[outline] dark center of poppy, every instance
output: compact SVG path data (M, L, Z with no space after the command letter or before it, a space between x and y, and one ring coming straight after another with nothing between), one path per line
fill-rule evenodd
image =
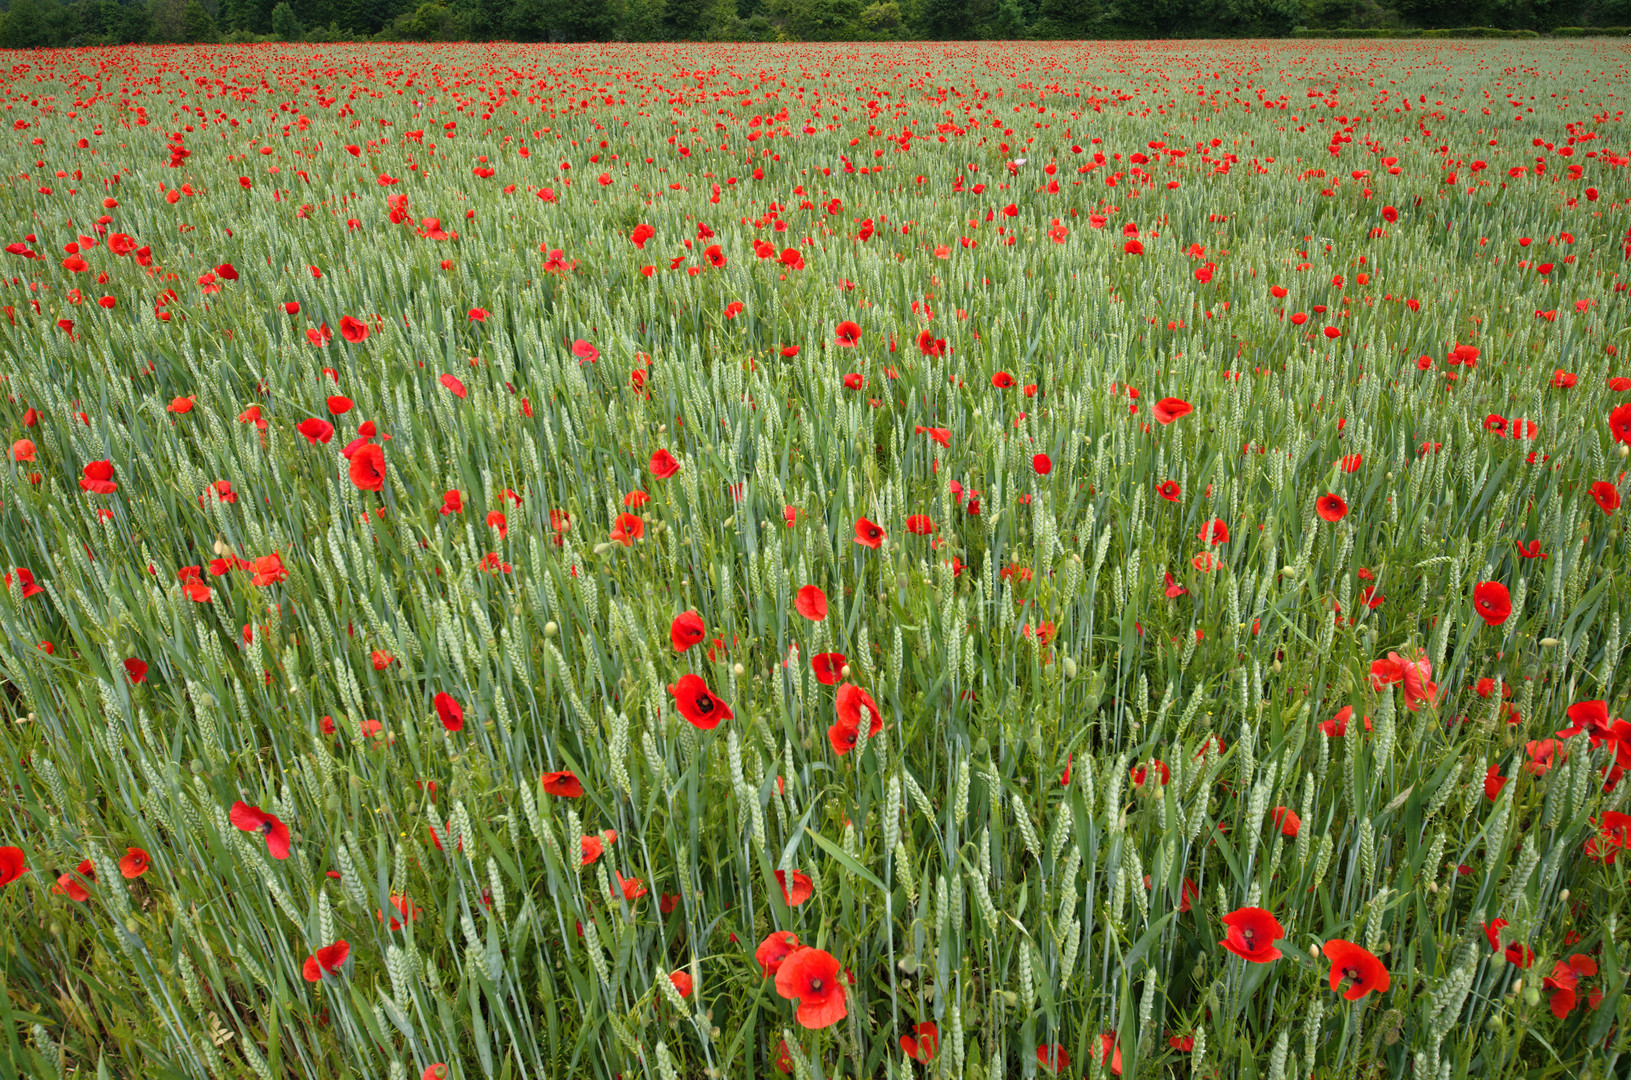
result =
M273 831L274 827L271 821L263 821L260 826L260 831L265 835L269 836Z
M714 708L714 703L711 696L704 695L696 698L694 702L694 707L699 713L706 714L711 713Z
M1347 968L1344 972L1345 976L1356 984L1360 984L1362 980L1360 973L1357 969L1351 968Z
M811 990L815 992L820 992L823 988L823 980L819 978L812 978L809 984Z

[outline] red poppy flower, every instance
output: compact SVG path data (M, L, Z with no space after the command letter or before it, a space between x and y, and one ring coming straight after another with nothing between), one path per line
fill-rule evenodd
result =
M843 1020L847 1015L846 993L842 969L835 957L821 950L803 946L786 957L775 976L776 989L781 998L799 1001L795 1017L801 1026L811 1029L825 1028Z
M1378 958L1357 944L1339 939L1326 941L1323 950L1324 955L1332 964L1328 979L1332 991L1341 993L1346 1000L1358 1001L1373 990L1383 994L1391 984L1388 970ZM1341 986L1345 980L1349 987L1343 992Z
M310 982L319 982L324 975L338 971L345 963L349 955L349 945L345 940L339 940L330 945L319 948L316 953L308 957L303 966L303 977Z
M287 859L290 853L290 839L288 827L278 818L244 802L238 800L231 808L229 816L233 825L246 832L260 832L264 837L270 854L277 859Z
M118 485L112 481L113 471L111 460L103 460L89 463L83 467L81 479L79 483L82 490L96 494L112 494L118 490Z
M13 846L0 847L0 888L16 880L27 870L24 853L21 848Z
M36 445L31 439L18 439L12 446L12 460L19 462L31 462L36 460Z
M581 865L588 866L596 862L604 854L604 843L599 836L588 835L580 837L580 859Z
M1594 741L1608 736L1612 728L1605 700L1598 699L1574 703L1567 708L1566 714L1571 721L1571 726L1555 733L1558 737L1566 739L1584 732Z
M1489 766L1486 772L1483 785L1485 796L1492 802L1498 798L1500 792L1510 779L1499 775L1499 764Z
M1070 1068L1070 1057L1061 1043L1050 1045L1039 1045L1036 1050L1036 1056L1039 1063L1045 1068L1055 1073L1062 1073Z
M644 531L644 521L636 515L625 513L619 514L615 522L609 538L627 547L631 547L633 540L642 538Z
M1530 760L1523 764L1524 771L1536 776L1544 776L1553 766L1554 758L1567 759L1567 753L1559 754L1560 742L1554 738L1543 740L1530 740L1525 743L1525 751Z
M464 719L464 713L462 705L447 692L438 692L433 699L433 707L444 728L450 732L456 732L462 730Z
M265 556L258 557L247 565L252 574L251 584L256 587L266 587L287 580L288 574L281 560L280 554L274 552Z
M836 344L842 347L853 347L857 345L861 335L861 329L855 322L845 320L839 323L835 330L835 338Z
M906 529L909 534L916 535L929 535L935 532L935 526L931 518L926 515L909 515L905 520Z
M669 975L670 982L682 998L690 995L694 987L693 977L683 970L676 970Z
M1503 951L1500 942L1500 930L1508 925L1507 920L1497 919L1484 925L1484 931L1493 951L1504 952L1505 959L1513 965L1521 969L1526 969L1532 966L1534 959L1533 950L1519 942L1510 942Z
M15 571L23 599L45 592L43 587L37 584L31 571L25 568L17 567ZM6 587L10 589L13 574L7 573L0 577Z
M1506 586L1497 582L1480 582L1474 588L1473 599L1476 612L1489 625L1494 626L1502 624L1511 615L1512 607L1509 592Z
M405 894L394 893L389 896L389 903L395 912L389 919L388 927L389 931L397 931L409 922L419 920L424 912ZM376 921L386 922L383 910L376 909Z
M872 549L877 549L886 537L884 530L876 524L863 517L857 520L854 529L854 542Z
M838 689L835 701L835 710L839 724L857 731L864 716L869 717L868 732L869 738L878 734L882 729L883 721L874 699L866 690L852 684L846 684Z
M138 878L149 870L150 858L146 851L137 847L127 847L127 853L119 861L119 866L122 876L128 879Z
M1228 929L1225 939L1219 942L1225 949L1251 962L1266 963L1281 957L1281 952L1273 943L1284 936L1284 930L1272 914L1262 908L1244 907L1223 916L1222 921Z
M74 871L60 875L56 884L52 886L51 893L55 895L66 895L73 901L83 903L89 900L89 893L85 886L85 882L96 883L95 866L87 859L82 861Z
M128 658L123 663L132 684L138 684L145 681L149 668L147 663L137 658Z
M1631 402L1619 404L1609 413L1608 421L1614 440L1624 443L1631 443Z
M1138 787L1143 787L1149 774L1149 768L1145 765L1139 765L1129 770L1130 778L1133 784ZM1159 783L1163 786L1170 782L1170 767L1160 760L1152 760L1147 764L1154 768L1159 777Z
M931 331L924 329L917 336L916 343L922 355L932 357L943 357L946 352L946 342L942 339L935 339Z
M800 906L813 895L813 881L808 875L796 870L791 872L792 882L789 888L787 871L777 870L775 876L783 891L786 904L791 907Z
M649 466L650 472L659 479L667 479L679 472L680 464L666 449L659 449L652 454Z
M899 1042L902 1051L909 1059L928 1064L936 1055L938 1046L938 1028L933 1022L926 1022L914 1026L911 1034L901 1036Z
M1225 521L1215 518L1203 525L1197 537L1201 542L1211 545L1220 545L1228 542L1230 538L1230 533Z
M1436 705L1440 689L1431 680L1431 665L1425 655L1410 661L1394 652L1390 652L1385 660L1372 661L1370 672L1373 689L1379 691L1386 685L1402 684L1405 691L1407 707L1412 711L1417 711L1423 703Z
M640 223L635 226L630 235L630 240L636 248L643 249L645 242L655 236L655 230L650 224Z
M340 321L340 331L343 338L347 341L356 344L363 342L369 335L370 331L366 324L351 316L347 315L342 317Z
M1037 475L1044 476L1048 475L1051 471L1052 467L1052 463L1051 459L1048 455L1039 453L1033 456L1032 461L1033 470Z
M1605 514L1611 514L1620 506L1621 497L1615 485L1606 481L1597 481L1592 484L1590 491L1593 499Z
M734 715L727 705L710 691L701 677L694 674L687 674L680 677L676 683L667 688L675 700L677 709L685 719L700 729L709 730L716 728L721 721L732 719Z
M818 586L807 585L800 588L795 596L794 607L800 615L812 621L823 621L828 615L828 601L826 595Z
M1189 415L1193 410L1193 406L1185 400L1174 397L1167 397L1156 402L1152 408L1152 415L1157 422L1165 426L1184 416Z
M1543 986L1552 991L1549 1001L1550 1010L1556 1018L1563 1019L1578 1004L1577 987L1580 978L1595 975L1598 970L1595 961L1585 954L1574 954L1565 962L1561 960L1557 961L1551 974L1543 979Z
M1007 389L1016 385L1016 381L1012 375L1005 371L998 371L991 377L991 385L996 388L1001 389Z
M367 443L357 448L350 456L349 475L354 485L362 490L377 492L383 488L385 464L383 449L377 444Z
M835 652L815 654L811 659L811 668L820 684L831 686L836 685L841 681L843 668L847 665L847 659L843 653Z
M1288 808L1283 806L1274 808L1270 815L1271 820L1284 836L1291 838L1296 838L1300 830L1301 823L1298 815Z
M763 977L768 978L777 975L783 963L790 954L799 948L797 935L786 931L776 931L771 933L760 943L755 952L755 958L762 965Z
M946 448L950 448L950 429L927 427L917 425L914 434L927 434L935 441Z
M695 611L686 611L675 617L671 624L670 633L671 643L675 652L683 652L701 642L705 636L705 626L700 616Z
M1112 1074L1118 1076L1122 1075L1121 1053L1118 1041L1114 1033L1101 1033L1098 1058L1100 1065L1108 1064Z
M563 770L544 774L539 778L544 791L548 794L563 798L579 798L583 796L584 790L580 781L572 771Z
M1347 513L1348 507L1345 501L1339 496L1333 493L1329 493L1320 497L1316 502L1316 512L1323 520L1333 523L1340 521Z
M420 1080L447 1080L450 1074L447 1065L443 1063L436 1063L426 1067L421 1074Z
M1550 556L1540 551L1540 541L1536 539L1528 542L1527 547L1524 541L1514 540L1519 555L1525 559L1546 558Z
M316 418L307 418L296 425L297 432L307 438L309 444L315 445L319 443L326 444L331 441L334 431L333 426L326 421Z
M1168 480L1157 485L1156 490L1159 497L1170 502L1178 502L1181 496L1181 487L1174 481Z

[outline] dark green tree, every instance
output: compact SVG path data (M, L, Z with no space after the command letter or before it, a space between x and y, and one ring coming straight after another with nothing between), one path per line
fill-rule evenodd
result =
M860 0L800 0L790 7L788 29L796 38L809 41L832 41L853 39L858 29L861 6Z
M113 42L120 44L142 43L150 40L152 28L150 10L146 4L138 2L122 5L117 28L111 32Z
M0 21L0 45L9 48L32 48L49 44L47 18L43 3L38 0L13 0L10 9Z
M666 0L664 8L666 30L669 40L696 41L705 37L705 16L710 0Z
M481 40L493 40L506 39L512 36L508 24L508 15L511 5L505 0L473 0L467 7L471 37Z
M882 37L892 37L902 24L903 16L897 0L875 0L863 9L859 17L862 27L871 35Z
M965 40L972 36L974 25L968 0L923 0L920 10L921 33L930 40Z
M662 40L666 25L666 8L664 0L625 0L622 12L622 22L619 32L619 39L634 42L648 42Z
M1101 18L1102 12L1098 0L1040 0L1034 32L1039 37L1071 39L1079 39L1091 36Z
M508 14L506 36L518 42L535 42L548 40L551 13L549 0L514 0Z
M383 36L389 40L414 41L435 41L447 39L451 23L451 12L447 6L437 0L428 0L412 11L398 16L383 30Z
M555 0L550 40L576 42L605 41L611 38L618 23L621 5L609 0Z
M341 0L337 18L342 26L358 34L373 35L378 33L401 12L394 0Z
M182 12L181 24L182 40L189 42L210 42L219 39L219 31L213 18L200 0L189 0Z
M298 41L303 33L301 24L287 0L281 0L273 9L271 17L271 32L277 39L284 41Z
M995 38L1002 40L1017 40L1026 37L1027 25L1017 0L1000 0L991 28Z

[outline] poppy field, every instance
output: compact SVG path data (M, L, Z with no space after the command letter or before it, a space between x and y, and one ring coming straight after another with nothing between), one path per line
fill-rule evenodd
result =
M0 818L0 1055L30 1077L646 1078L1611 1077L1627 1060L1627 719L1631 409L1631 50L1616 40L788 46L250 46L7 53L0 61L3 226L0 673L6 806Z

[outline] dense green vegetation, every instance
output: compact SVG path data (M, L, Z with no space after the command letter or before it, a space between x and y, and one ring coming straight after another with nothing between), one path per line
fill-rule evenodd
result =
M1150 0L1144 3L1127 0L10 0L8 13L0 18L0 47L271 40L323 42L354 39L549 42L766 41L1064 39L1107 37L1283 36L1300 27L1372 30L1474 28L1551 32L1561 28L1624 28L1631 20L1631 0Z

